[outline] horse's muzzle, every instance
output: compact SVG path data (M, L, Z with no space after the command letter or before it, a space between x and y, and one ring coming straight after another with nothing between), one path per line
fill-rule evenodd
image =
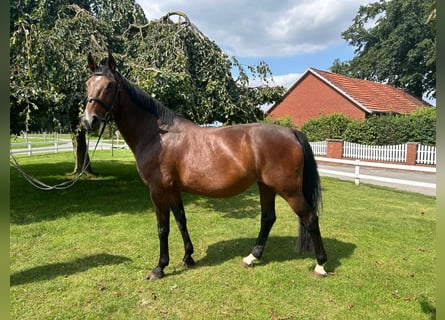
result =
M84 115L81 120L81 123L84 128L88 131L94 131L98 130L100 125L101 119L96 115L92 115L89 117L86 115Z

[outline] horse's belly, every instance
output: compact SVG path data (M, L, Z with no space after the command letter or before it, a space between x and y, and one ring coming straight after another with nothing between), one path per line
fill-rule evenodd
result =
M212 197L223 198L236 195L244 191L256 181L255 176L248 174L233 173L227 172L201 172L196 174L191 175L181 183L182 187L182 190L190 193Z

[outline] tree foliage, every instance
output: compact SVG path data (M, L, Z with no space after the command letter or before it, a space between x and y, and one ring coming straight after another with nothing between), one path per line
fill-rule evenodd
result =
M15 115L26 114L28 121L40 112L43 116L52 113L58 122L67 111L76 109L84 94L84 82L88 75L85 61L86 53L90 52L104 59L108 51L112 51L118 60L121 73L151 93L169 107L198 123L218 121L225 123L255 121L263 117L259 105L278 101L284 92L284 87L270 86L268 82L271 72L267 64L261 61L257 66L242 66L236 58L225 53L199 30L183 12L171 12L157 20L147 21L141 7L131 0L122 1L98 0L73 2L61 0L48 5L46 0L29 2L17 1L12 5L10 38L11 56L11 100ZM261 86L249 87L251 77L261 79ZM23 119L17 118L13 122L19 126ZM234 71L239 75L235 78L231 75Z
M380 0L380 1L360 7L352 25L341 36L351 45L355 47L355 56L351 61L342 62L336 59L330 69L334 72L358 78L387 83L406 90L417 97L427 96L432 98L436 98L436 37L435 30L425 23L432 11L433 0L422 1L412 0Z
M117 21L113 24L112 19L104 20L108 16L119 16L118 9L112 12L96 9L87 1L79 1L75 2L66 0L50 1L41 0L15 1L11 3L10 40L10 72L11 130L17 131L25 125L27 130L30 126L42 125L39 129L51 130L63 128L72 132L76 153L75 172L83 169L84 160L88 159L85 133L79 125L79 117L85 92L85 81L88 76L86 65L86 52L106 52L111 45L119 43L119 38L113 36ZM98 8L114 8L111 1L98 0ZM129 0L121 3L129 4Z
M431 24L433 30L436 31L436 0L434 0L430 8L430 12L425 22L425 24Z
M74 134L74 141L85 148L84 131L78 126L85 93L85 82L89 75L86 60L89 51L102 62L110 50L118 61L119 72L149 92L169 107L198 123L218 121L225 123L249 122L264 118L260 105L279 101L285 89L280 86L270 86L267 80L272 75L268 65L262 62L255 66L243 66L235 58L225 53L193 24L184 13L178 12L169 13L157 20L148 21L141 7L133 0L116 1L112 0L12 0L10 8L10 71L11 131L17 132L27 126L37 126L41 129L69 128ZM259 87L249 87L249 80L253 77L261 80ZM233 70L238 75L235 79L232 74Z
M266 63L261 61L257 66L247 66L247 70L240 64L236 58L225 53L196 27L183 12L169 12L158 20L154 20L143 26L132 25L129 30L138 30L133 36L128 38L128 42L121 62L128 65L128 77L160 100L170 108L198 123L210 123L216 121L224 123L247 122L256 121L263 118L263 114L258 107L263 104L279 100L284 92L284 87L269 87L268 79L271 75L271 71ZM252 77L261 80L262 85L258 87L249 87L249 81ZM238 74L237 78L232 77L234 72Z

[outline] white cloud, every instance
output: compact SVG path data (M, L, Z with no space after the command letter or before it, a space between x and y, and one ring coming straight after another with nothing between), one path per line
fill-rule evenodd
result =
M303 74L299 73L287 73L289 74L279 75L274 75L272 79L269 76L267 79L268 83L273 86L279 86L279 85L283 86L286 90L290 88L301 76ZM249 84L250 87L254 87L259 86L264 84L263 80L257 79L250 79Z
M273 75L274 82L276 85L280 85L287 89L288 89L303 75L300 73L289 73L289 74L274 76Z
M290 56L318 52L330 46L344 42L340 34L350 26L360 6L375 1L365 0L282 0L278 1L262 0L253 1L241 0L212 1L196 0L190 1L172 0L160 1L156 0L137 0L144 10L149 19L156 19L170 11L183 11L200 30L224 49L237 56L244 57L257 57Z

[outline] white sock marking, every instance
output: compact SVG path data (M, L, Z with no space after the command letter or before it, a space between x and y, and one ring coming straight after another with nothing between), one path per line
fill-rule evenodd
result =
M254 261L255 261L258 259L254 257L253 254L251 254L248 256L243 258L243 260L247 265L252 266L253 266Z
M323 265L321 265L317 264L314 270L314 272L320 274L324 276L327 276L327 272L325 270Z

